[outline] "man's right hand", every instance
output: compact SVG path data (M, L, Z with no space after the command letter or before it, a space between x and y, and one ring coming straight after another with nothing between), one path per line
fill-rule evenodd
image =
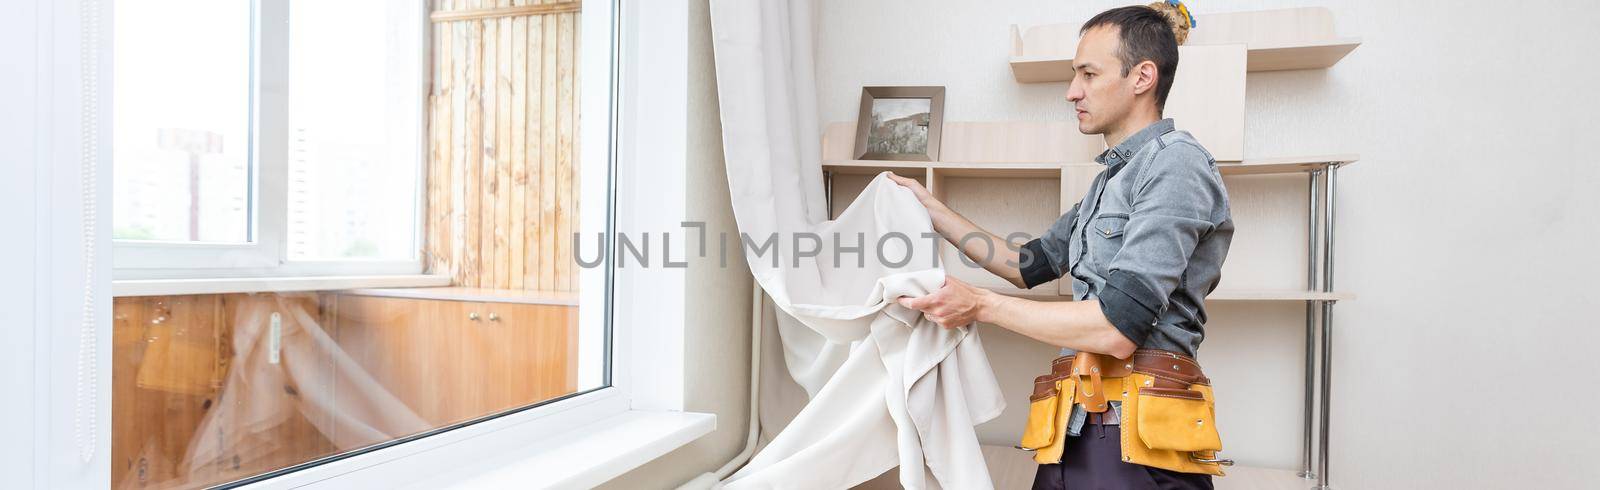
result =
M914 195L927 210L934 230L971 260L990 272L1022 288L1023 283L1018 265L1020 261L1020 253L1003 239L985 230L936 199L924 185L913 179L889 173L889 178L898 184L912 191ZM972 234L979 234L987 240L967 240Z
M921 183L911 178L900 176L891 172L887 172L890 179L900 185L909 189L926 208L932 209L939 206L943 204L933 197L928 189Z

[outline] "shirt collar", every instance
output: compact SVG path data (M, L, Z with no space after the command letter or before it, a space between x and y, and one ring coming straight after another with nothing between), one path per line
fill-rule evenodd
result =
M1096 162L1107 165L1114 166L1129 161L1137 150L1153 139L1174 129L1174 121L1170 118L1165 118L1155 122L1131 135L1114 147L1106 150L1096 157Z

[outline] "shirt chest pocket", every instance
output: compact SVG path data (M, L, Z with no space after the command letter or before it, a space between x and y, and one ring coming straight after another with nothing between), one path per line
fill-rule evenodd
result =
M1086 235L1086 242L1089 257L1093 260L1093 268L1103 274L1122 247L1129 217L1127 213L1105 213L1093 218L1089 224Z

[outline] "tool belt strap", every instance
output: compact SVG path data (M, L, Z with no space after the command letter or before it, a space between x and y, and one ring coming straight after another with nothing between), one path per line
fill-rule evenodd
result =
M1181 354L1157 349L1138 349L1128 360L1118 359L1108 355L1083 352L1057 358L1052 363L1051 380L1069 377L1075 378L1077 390L1076 399L1090 413L1101 413L1108 409L1107 397L1103 389L1103 379L1122 378L1136 372L1154 377L1153 388L1188 389L1191 384L1209 385L1209 379L1204 376L1197 361Z

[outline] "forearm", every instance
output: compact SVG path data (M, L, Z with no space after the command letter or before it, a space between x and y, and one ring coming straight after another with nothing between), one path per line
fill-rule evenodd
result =
M1004 239L983 229L941 203L935 202L927 205L935 230L946 240L955 245L967 257L991 273L1006 280L1017 287L1024 287L1018 264L1020 260L1020 253L1008 245Z
M994 324L1051 345L1087 352L1111 355L1118 358L1128 358L1137 347L1106 318L1097 299L1066 302L1040 302L986 292L981 298L977 321Z

